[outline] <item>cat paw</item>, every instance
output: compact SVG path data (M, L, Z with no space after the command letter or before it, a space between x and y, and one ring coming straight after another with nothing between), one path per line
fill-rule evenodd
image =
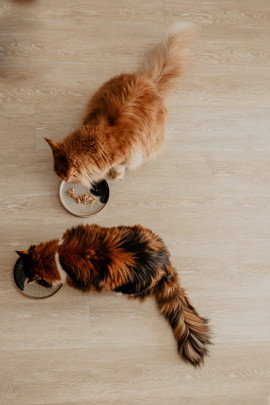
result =
M110 179L119 180L123 179L125 174L125 170L118 171L113 168L109 171L108 175Z

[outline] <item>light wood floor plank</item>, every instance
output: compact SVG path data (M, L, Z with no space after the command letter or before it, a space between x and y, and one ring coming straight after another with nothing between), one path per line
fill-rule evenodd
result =
M51 350L15 351L15 359L9 351L2 354L3 372L0 374L7 400L14 404L20 404L22 394L25 399L25 404L66 403L75 399L79 395L81 401L106 403L106 401L124 401L135 400L151 404L157 399L165 401L171 399L180 401L193 396L193 403L200 403L201 398L209 397L209 392L214 397L237 397L241 391L247 398L257 396L261 404L263 396L259 393L268 388L269 374L269 354L258 357L258 348L248 345L243 349L242 344L231 347L217 344L213 349L212 358L206 367L196 370L188 368L176 359L174 351L167 346L138 348L104 348L100 351L96 349ZM200 390L194 390L194 386L200 384ZM28 370L27 377L23 374L23 370ZM245 356L247 347L250 355ZM170 361L170 369L165 365Z

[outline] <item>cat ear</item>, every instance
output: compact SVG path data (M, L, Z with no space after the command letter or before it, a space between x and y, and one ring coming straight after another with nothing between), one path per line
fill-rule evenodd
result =
M67 172L65 181L68 181L75 173L75 169L72 167L70 167Z
M50 146L52 150L52 151L56 150L60 148L60 143L56 141L48 139L49 138L44 138L46 141Z
M29 251L16 251L16 252L19 256L23 258L24 257L29 255Z

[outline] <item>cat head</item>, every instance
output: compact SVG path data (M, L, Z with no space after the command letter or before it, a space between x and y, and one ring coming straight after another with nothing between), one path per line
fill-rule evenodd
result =
M80 181L80 171L74 161L71 157L64 145L56 141L45 138L45 139L50 146L53 154L54 162L54 170L57 175L62 179L66 181L71 181L75 183Z
M45 138L45 139L50 146L53 154L54 162L54 171L59 177L67 182L72 183L81 183L88 187L90 187L93 182L98 181L104 178L106 174L106 171L100 169L92 158L88 151L81 151L80 157L72 145L68 148L64 143L60 143L51 139Z
M58 241L51 241L53 242L42 243L36 246L32 245L30 247L27 251L15 251L23 260L23 269L25 276L25 280L23 280L23 286L31 282L35 281L39 284L45 287L49 288L57 285L62 284L61 276L59 272L55 261L55 257L56 249L58 245Z

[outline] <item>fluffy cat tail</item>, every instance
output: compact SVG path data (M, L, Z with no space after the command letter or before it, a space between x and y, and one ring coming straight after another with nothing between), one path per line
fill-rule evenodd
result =
M143 71L146 72L157 86L159 92L164 96L166 95L171 88L173 88L175 81L178 77L182 75L183 70L189 59L189 46L195 35L195 26L187 23L179 23L174 25L169 29L163 42L158 45L150 55L145 64Z
M210 331L208 325L208 320L200 317L196 311L191 305L184 291L180 286L176 272L173 269L173 275L165 281L160 284L155 292L156 301L161 313L165 316L171 327L178 346L178 351L181 358L195 366L199 366L204 362L204 358L208 351L206 347L210 342Z

